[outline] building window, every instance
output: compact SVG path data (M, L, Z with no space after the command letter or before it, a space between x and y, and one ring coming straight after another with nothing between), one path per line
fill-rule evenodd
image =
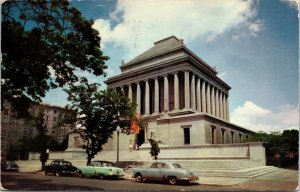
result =
M211 126L211 143L214 144L215 144L215 139L214 134L215 136L215 131L216 127L215 126Z
M240 143L242 143L242 134L239 134Z
M184 144L190 144L190 128L183 128L184 132Z
M225 137L224 139L225 133L225 129L221 129L222 136L221 140L222 138L222 144L226 143L225 142Z

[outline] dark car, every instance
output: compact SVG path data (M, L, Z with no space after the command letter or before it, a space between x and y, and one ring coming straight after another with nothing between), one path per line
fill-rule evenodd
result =
M71 162L62 160L55 160L49 165L47 165L43 167L42 171L43 175L47 175L49 173L55 174L56 176L67 175L77 175L77 168L74 166L73 166Z
M1 165L1 171L19 172L17 171L19 171L19 166L13 161L8 161L6 162L2 162Z

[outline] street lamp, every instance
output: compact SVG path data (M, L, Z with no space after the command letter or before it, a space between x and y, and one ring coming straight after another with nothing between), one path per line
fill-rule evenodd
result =
M120 126L118 125L116 129L117 133L117 166L119 166L119 134L121 130Z

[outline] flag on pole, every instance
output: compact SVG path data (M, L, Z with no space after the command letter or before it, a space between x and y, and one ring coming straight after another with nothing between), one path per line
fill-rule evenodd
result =
M131 121L131 129L134 133L139 134L140 128L137 123L140 119L140 116L137 112L133 117Z

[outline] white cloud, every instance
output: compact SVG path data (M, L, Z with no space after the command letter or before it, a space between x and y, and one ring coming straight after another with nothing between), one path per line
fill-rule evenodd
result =
M246 101L243 105L236 108L231 115L231 122L249 129L255 131L261 131L268 132L281 131L289 129L299 129L299 112L297 106L287 105L282 106L278 107L278 113L271 110L261 107L250 101Z
M166 0L162 1L154 0L122 0L117 3L116 9L111 15L111 20L97 19L94 24L94 28L100 31L102 39L102 46L106 46L106 44L111 43L115 46L120 46L126 49L127 53L126 57L131 59L152 46L154 42L166 37L173 35L185 39L185 43L187 44L197 38L201 38L209 42L226 32L234 28L242 26L247 30L250 30L250 35L257 35L261 26L259 22L254 20L257 13L255 5L255 1L233 0L228 1L220 0L209 1L203 0Z
M221 78L225 77L227 74L227 72L225 71L216 75L220 78Z
M296 9L297 11L299 7L299 0L280 0L280 1L285 3L291 7Z
M108 68L104 70L107 74L109 76L113 75L115 72L111 67L108 67Z
M257 21L248 24L248 28L251 35L255 37L257 37L258 33L262 31L263 29L263 25L262 21L258 20L255 20Z

